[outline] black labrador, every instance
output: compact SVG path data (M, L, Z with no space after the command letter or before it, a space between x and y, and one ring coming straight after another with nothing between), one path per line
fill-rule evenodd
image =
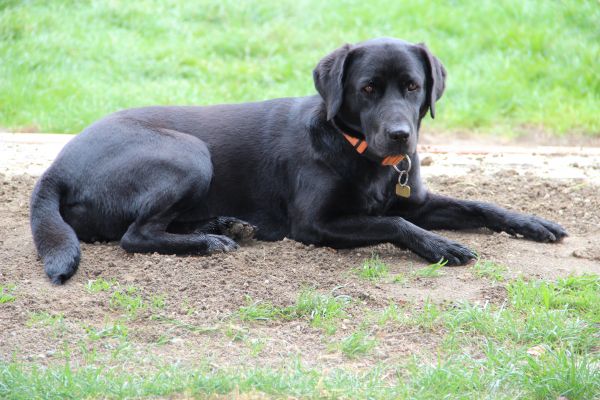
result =
M421 182L416 148L421 122L428 111L434 117L434 105L444 92L446 72L439 60L424 46L385 37L342 47L323 58L312 72L318 95L241 104L198 107L149 107L120 111L94 123L69 142L35 186L31 201L31 226L36 247L44 263L46 273L55 284L63 283L75 273L80 259L79 239L85 242L118 240L127 252L155 252L171 254L206 254L237 249L237 242L255 235L260 240L273 241L288 237L307 244L346 248L387 242L410 249L428 261L447 260L448 265L463 265L476 256L469 248L427 230L432 229L465 229L485 227L542 242L556 242L568 234L560 225L540 218L509 211L491 204L449 198L430 193Z

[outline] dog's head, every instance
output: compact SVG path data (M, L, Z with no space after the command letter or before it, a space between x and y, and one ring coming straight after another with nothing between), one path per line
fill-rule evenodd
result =
M441 97L445 87L446 71L438 59L432 55L424 44L412 44L396 39L382 38L367 41L354 45L344 45L322 59L313 72L316 89L324 100L328 120L333 120L339 128L349 134L358 133L362 134L372 150L381 157L402 153L410 153L415 152L420 121L429 110L433 118L435 114L435 102Z

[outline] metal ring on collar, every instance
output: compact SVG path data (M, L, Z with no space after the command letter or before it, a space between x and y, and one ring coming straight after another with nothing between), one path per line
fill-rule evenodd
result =
M402 186L406 186L408 182L409 176L408 171L404 170L406 171L401 171L399 176L398 179L398 183Z
M398 166L402 161L397 165L393 165L393 167L398 173L402 174L402 172L406 172L407 173L411 170L412 164L410 157L409 158L408 154L405 154L405 159L407 160L408 164L407 169L405 170L400 170L398 167Z

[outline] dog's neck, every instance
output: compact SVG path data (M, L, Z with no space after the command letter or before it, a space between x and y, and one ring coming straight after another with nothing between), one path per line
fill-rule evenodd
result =
M330 121L334 128L340 132L340 133L354 137L364 141L366 138L359 127L351 123L347 122L337 115Z

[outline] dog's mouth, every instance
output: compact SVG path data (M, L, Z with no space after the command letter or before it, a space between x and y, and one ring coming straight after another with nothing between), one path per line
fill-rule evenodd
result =
M335 120L334 125L337 129L354 148L359 154L363 154L369 158L377 160L388 160L400 159L405 155L414 152L411 138L412 132L407 140L390 140L385 134L378 132L371 135L368 129L363 129L359 130L350 128L348 125L341 121Z
M382 135L377 135L371 140L367 140L372 152L383 158L397 155L410 154L414 153L414 145L412 144L412 140L408 139L407 141L400 142L391 140L384 138L381 140L376 140Z

